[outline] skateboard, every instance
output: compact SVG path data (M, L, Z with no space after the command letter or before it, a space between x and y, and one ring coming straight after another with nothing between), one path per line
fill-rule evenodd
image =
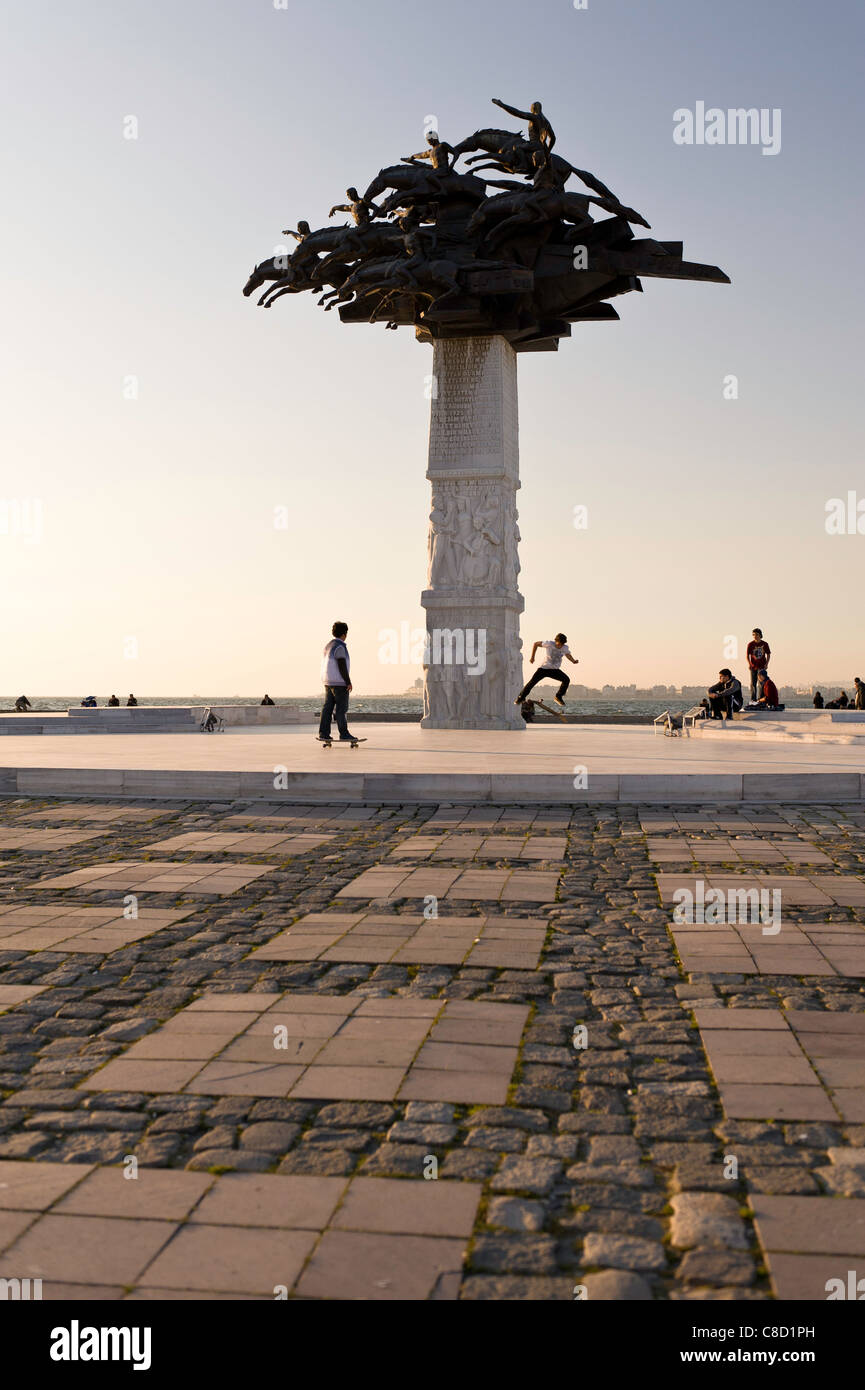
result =
M531 698L528 702L539 707L558 718L564 722L568 722L564 713L540 700Z
M341 744L346 741L340 739L324 738L321 736L316 736L318 740L323 744L325 748L331 748L334 743ZM348 741L348 745L353 749L357 748L360 742L368 741L366 738L353 738Z

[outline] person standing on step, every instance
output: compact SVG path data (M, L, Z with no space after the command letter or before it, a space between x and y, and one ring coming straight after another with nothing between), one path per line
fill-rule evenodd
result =
M565 634L559 632L554 639L534 642L530 658L530 664L534 664L536 653L541 646L546 651L546 661L524 686L513 702L518 705L522 704L536 684L546 678L559 682L559 688L554 698L558 705L564 706L564 695L570 685L570 679L561 669L563 656L574 664L578 664L578 659L573 657L568 646Z
M330 739L332 718L336 720L340 741L352 742L354 737L347 727L347 712L352 685L350 679L350 658L345 640L349 627L343 622L335 622L332 627L332 639L324 646L321 669L325 690L325 697L320 720L319 739Z
M752 633L752 640L748 643L746 651L750 677L750 698L753 703L762 693L762 688L771 655L769 644L765 641L761 630L755 628Z

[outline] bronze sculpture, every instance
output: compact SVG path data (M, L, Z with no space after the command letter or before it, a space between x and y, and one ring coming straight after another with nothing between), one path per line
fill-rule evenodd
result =
M427 137L427 149L381 169L362 194L350 185L346 203L334 205L328 213L349 212L352 223L314 230L304 221L283 233L298 240L296 250L258 264L243 289L246 296L268 283L258 302L268 308L280 295L312 290L327 310L337 305L343 322L383 322L388 327L413 326L419 341L501 334L518 351L555 350L573 323L619 318L608 300L641 287L638 276L729 282L719 268L683 261L681 243L634 237L632 225L650 226L638 212L622 203L602 181L552 152L557 137L539 101L526 111L494 98L494 105L527 124L527 132L485 128L452 146L432 131ZM592 193L568 192L565 184L575 175ZM482 179L485 169L510 176L503 179ZM596 222L591 210L597 208L610 215ZM457 162L466 155L466 172L457 171Z

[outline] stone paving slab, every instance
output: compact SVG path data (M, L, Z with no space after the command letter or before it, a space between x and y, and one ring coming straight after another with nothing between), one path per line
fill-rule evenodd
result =
M851 876L810 874L806 877L793 875L752 874L726 875L713 872L697 878L693 875L657 873L657 885L664 904L673 903L676 890L685 888L696 896L698 882L702 883L704 890L719 889L726 895L730 890L745 891L754 890L779 891L783 905L796 907L865 906L865 882Z
M791 839L793 834L804 835L816 829L861 828L864 823L859 808L852 804L844 813L829 815L820 808L804 808L800 811L787 806L775 808L772 812L733 808L720 811L708 806L697 810L644 810L640 812L640 828L648 836L676 834L687 839L702 834L727 838L731 835L761 837L770 849L775 843L771 836L777 833Z
M73 831L34 828L18 830L0 830L0 850L21 850L38 853L59 849L69 848L100 837L104 833L98 830L86 831Z
M186 832L154 843L147 847L153 851L163 852L210 853L220 852L243 854L302 854L326 844L334 839L334 833L273 834L252 832L246 833Z
M851 922L797 923L781 922L778 934L766 934L760 924L714 923L674 923L671 929L684 969L693 973L722 973L819 976L865 977L865 923Z
M567 846L567 836L543 835L518 836L506 834L487 836L480 832L475 834L454 833L439 835L416 834L407 836L390 852L389 859L430 860L434 861L451 860L518 859L530 861L563 861Z
M67 904L38 906L22 904L12 907L0 907L0 951L36 951L43 950L106 954L152 935L187 918L191 913L140 908L134 918L127 918L122 911L112 907L72 907Z
M760 1009L721 1010L703 1007L695 1011L703 1041L726 1114L732 1119L838 1121L865 1122L865 1014L833 1014L820 1011L794 1010L776 1015ZM858 1058L828 1059L825 1048L840 1036L854 1038L860 1049ZM767 1024L764 1014L778 1019L780 1026ZM734 1015L737 1023L730 1025L728 1015Z
M181 1294L208 1299L217 1296L273 1298L277 1291L313 1298L382 1299L454 1298L482 1191L478 1183L262 1174L212 1174L142 1168L135 1179L124 1178L124 1168L0 1161L0 1278L42 1278L45 1299L68 1299L73 1287L100 1299Z
M382 915L368 912L351 913L308 914L253 953L253 959L295 961L313 960L385 963L464 965L532 970L537 967L547 930L546 923L535 919L499 916L439 917L428 919L418 915Z
M494 830L505 834L516 825L523 834L533 831L566 831L571 821L571 808L539 807L523 805L518 807L450 804L437 806L424 825L424 833L436 833L453 830L473 831Z
M386 1101L399 1098L495 1104L505 1102L528 1009L524 1006L484 1002L371 998L354 994L333 997L298 994L215 994L199 999L158 1030L139 1041L82 1083L83 1090Z
M368 869L340 891L339 896L372 899L389 899L422 898L430 896L452 900L534 902L554 902L560 876L558 872L538 870L498 869L494 870L424 869L389 868L378 866Z
M665 839L648 838L647 845L649 858L658 863L676 862L759 864L769 866L773 864L807 864L832 865L832 859L820 849L801 841L780 839L769 842L757 836L742 836L738 838L725 838L715 837L703 840L673 837Z
M145 822L177 813L177 805L156 805L140 806L128 804L106 805L102 803L72 802L58 804L40 809L20 809L18 819L27 821L74 822L80 821L113 824L120 822Z
M292 804L284 806L269 806L267 810L260 810L251 805L243 811L223 817L220 823L225 826L252 826L257 829L262 826L284 831L331 829L337 830L362 827L381 816L381 808L370 806L339 806Z
M43 992L49 986L31 985L13 985L0 983L0 1014L30 999Z
M754 1213L755 1228L765 1254L775 1296L783 1300L826 1300L832 1291L836 1297L861 1299L865 1287L857 1288L858 1280L865 1276L865 1200L752 1194L750 1200ZM827 1288L829 1280L840 1281L843 1293L837 1287ZM851 1268L854 1293L849 1292Z
M191 864L185 861L161 862L141 861L115 862L75 870L61 876L42 879L32 886L42 889L108 890L142 892L165 892L226 895L237 891L256 879L271 872L270 868L250 864L236 865Z

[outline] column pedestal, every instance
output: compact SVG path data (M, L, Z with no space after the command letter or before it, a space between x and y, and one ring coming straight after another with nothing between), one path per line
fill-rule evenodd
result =
M519 480L516 353L503 337L492 336L439 340L434 343L428 477L432 485L428 580L421 602L426 611L427 641L423 728L525 730L525 724L513 702L523 680L519 618L525 604L516 584L519 570L516 498Z

